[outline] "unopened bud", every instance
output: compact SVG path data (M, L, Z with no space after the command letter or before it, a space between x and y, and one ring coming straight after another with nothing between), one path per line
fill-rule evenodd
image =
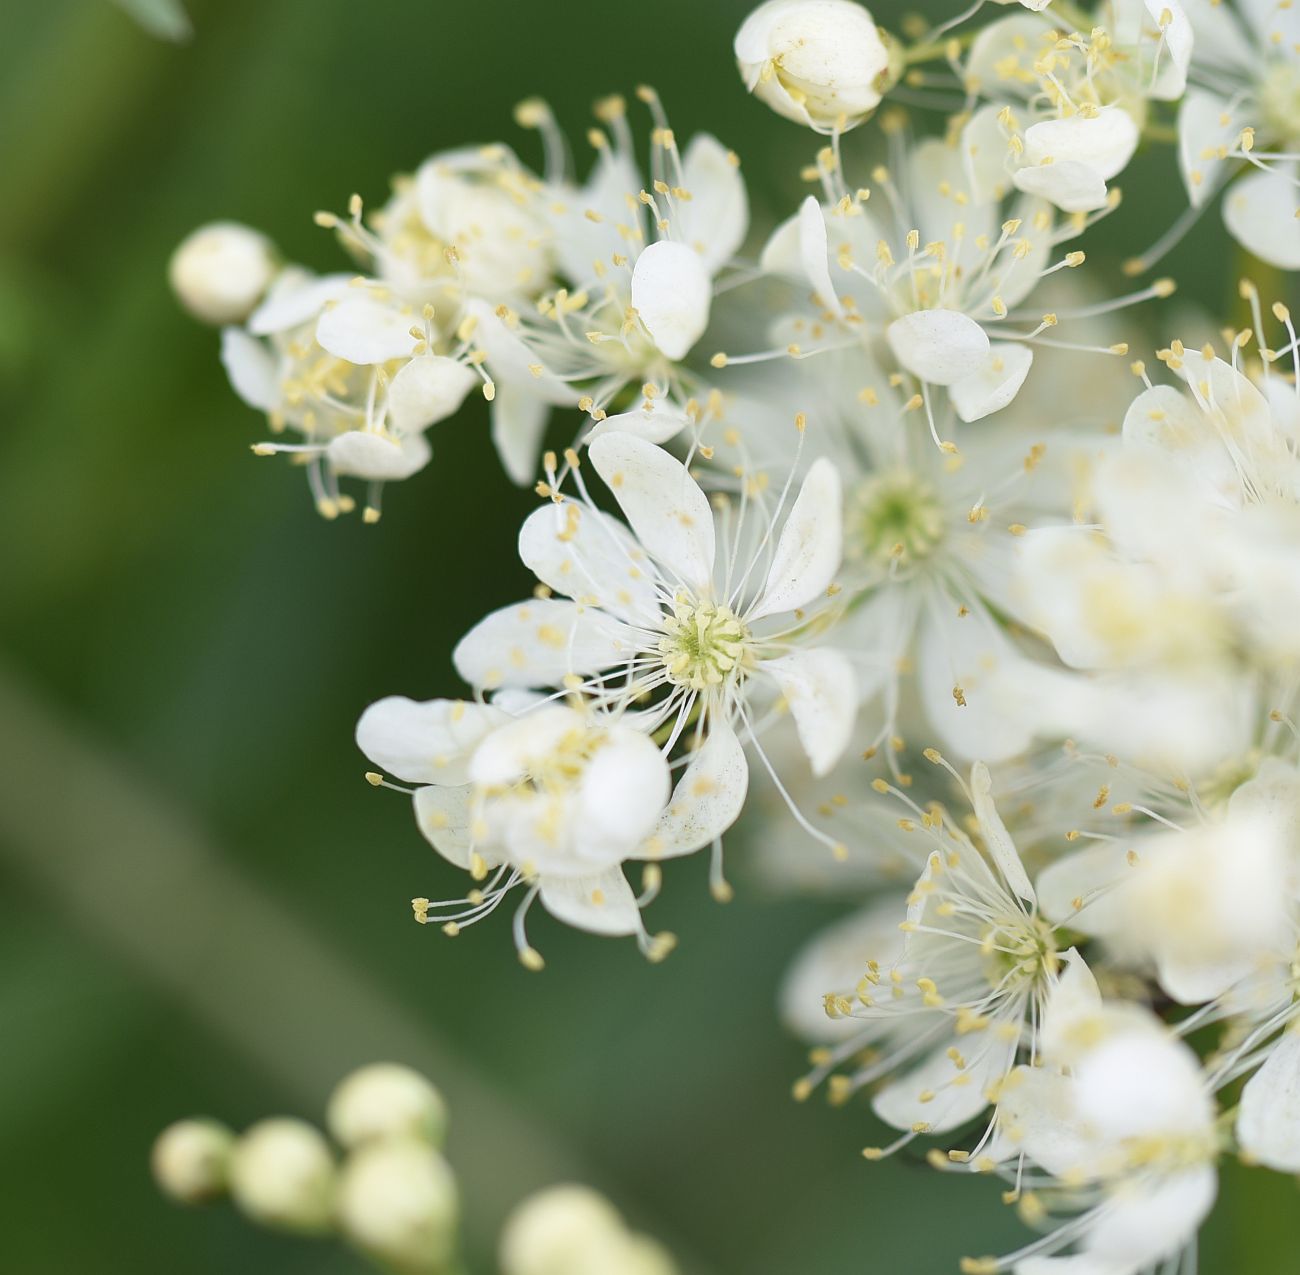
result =
M168 270L170 284L182 306L197 319L215 325L243 323L262 298L277 272L277 256L272 242L256 230L235 222L216 222L200 227L184 239L172 256Z
M407 1136L420 1139L434 1146L441 1146L445 1136L447 1117L445 1104L438 1090L418 1072L401 1064L377 1063L362 1067L344 1079L333 1092L327 1109L327 1124L330 1132L341 1145L352 1148L376 1139Z
M297 1119L275 1118L260 1121L236 1141L230 1163L230 1191L237 1205L254 1220L270 1227L306 1233L325 1233L331 1228L336 1173L330 1149L323 1136L312 1126Z
M229 1160L234 1141L233 1133L218 1122L206 1119L187 1119L172 1124L159 1135L152 1148L151 1167L157 1186L171 1198L185 1204L202 1203L220 1197L226 1191Z

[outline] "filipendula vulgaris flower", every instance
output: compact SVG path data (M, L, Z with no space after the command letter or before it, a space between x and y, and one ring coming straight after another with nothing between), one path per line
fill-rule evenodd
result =
M970 426L956 420L950 405L936 404L935 419L954 443L950 452L936 449L917 420L920 405L857 350L807 364L791 394L808 394L819 424L808 451L829 458L843 482L843 610L834 641L853 661L862 707L862 743L865 750L883 749L894 772L902 741L918 736L969 759L1003 760L1025 749L1045 722L1041 700L1044 670L1057 664L1050 648L1013 632L1030 612L1015 593L1016 543L1028 525L1068 517L1077 489L1097 460L1101 436L1089 423L1075 424L1060 406L1044 414L1012 408L1006 415ZM755 425L740 431L743 443L759 458L780 456L780 437L769 438ZM714 464L725 472L733 453L725 439L716 446Z
M1056 255L1059 246L1077 236L1102 213L1057 219L1047 201L1018 194L998 168L1005 144L991 155L963 133L948 141L931 138L905 147L898 122L891 131L898 164L872 170L873 188L849 190L833 150L820 153L816 173L822 184L824 203L812 196L772 235L761 258L765 271L806 282L817 308L812 314L783 321L773 333L783 344L761 354L717 354L713 364L719 368L788 357L800 360L855 346L889 357L914 379L936 445L951 452L952 440L941 437L936 419L936 387L942 387L961 420L973 422L1008 407L1029 376L1035 348L1075 348L1105 355L1127 353L1127 344L1071 347L1046 334L1064 320L1091 317L1174 291L1166 279L1132 295L1075 311L1035 312L1027 308L1033 291L1045 277L1083 264L1086 255L1076 249Z
M1100 465L1089 501L1093 511L1078 528L1031 530L1021 541L1024 588L1032 622L1049 636L1066 662L1078 668L1142 669L1165 675L1182 670L1189 681L1242 664L1289 685L1300 643L1300 575L1293 548L1300 526L1300 462L1295 451L1300 394L1294 379L1272 369L1282 357L1297 358L1294 328L1285 306L1273 307L1290 340L1284 351L1251 356L1263 330L1257 291L1247 283L1242 292L1255 311L1254 328L1228 334L1226 359L1209 344L1195 352L1176 342L1158 356L1182 385L1153 385L1143 364L1133 365L1147 386L1132 403L1123 423L1122 444Z
M646 730L657 733L667 753L680 743L691 751L664 818L642 857L670 857L714 843L715 863L722 833L740 813L749 779L740 737L753 741L757 756L781 787L756 739L770 717L788 709L814 773L827 772L849 743L857 699L852 663L821 636L834 619L841 548L840 484L831 464L823 459L810 466L792 502L794 468L776 494L763 474L750 472L736 499L719 496L717 512L685 464L639 436L612 430L593 439L587 454L627 520L627 527L592 504L576 452L567 452L562 475L547 457L549 479L538 488L551 501L528 518L520 532L520 555L542 583L542 596L492 613L461 640L453 656L458 671L476 690L558 687L615 714L635 709ZM803 826L826 845L835 843L797 814ZM578 495L567 497L561 485L571 477Z
M973 117L970 127L989 153L1000 153L1010 144L1009 177L1019 189L1047 199L1067 213L1104 209L1108 199L1107 183L1125 169L1138 144L1151 101L1177 101L1184 92L1194 42L1192 26L1178 0L1106 0L1088 21L1088 29L1062 35L1049 13L1012 15L984 27L973 42L963 70L967 92L992 102Z
M278 254L270 240L259 232L239 223L214 222L195 229L176 249L169 263L169 281L178 299L187 311L203 322L217 325L242 323L262 299L279 270Z
M1189 1269L1197 1230L1216 1198L1220 1141L1211 1091L1195 1054L1144 1007L1131 1003L1103 1003L1089 971L1071 962L1048 1001L1040 1034L1043 1053L1038 1065L1021 1066L1000 1086L996 1143L975 1167L996 1168L1013 1184L1008 1196L1026 1221L1046 1233L1006 1256L962 1260L966 1275L1131 1275Z
M1197 35L1189 87L1178 117L1179 160L1192 207L1155 251L1166 251L1223 189L1223 218L1231 235L1254 255L1282 269L1300 269L1300 223L1296 217L1300 171L1300 11L1291 0L1244 0L1233 7L1216 0L1190 0L1184 5ZM1149 264L1151 253L1140 264Z
M469 308L499 392L493 403L493 429L511 477L522 483L535 477L542 437L552 406L578 406L599 423L614 412L621 428L663 443L687 426L687 403L707 395L708 384L683 364L708 326L717 277L741 244L748 226L748 203L736 156L708 134L697 135L682 153L656 94L646 87L637 92L653 113L649 181L639 171L623 98L607 98L596 106L601 125L587 135L598 156L586 183L578 187L565 172L567 149L545 104L529 100L518 109L520 121L542 131L548 156L547 175L534 197L534 213L545 226L555 254L556 286L527 304L472 302ZM657 400L654 412L636 408L636 397Z
M868 119L898 78L901 66L897 43L876 22L868 10L853 0L766 0L746 18L735 37L734 52L745 87L783 117L825 134L844 133Z
M1078 960L1077 954L1060 952L1056 927L1039 914L1034 888L992 799L992 781L986 766L976 762L964 791L973 811L968 830L936 802L923 809L900 788L880 779L872 786L896 797L909 809L899 826L918 839L917 857L925 864L907 901L901 949L868 962L852 992L833 987L825 998L826 1013L834 1018L852 1017L862 1030L829 1050L823 1063L802 1082L806 1089L855 1054L854 1069L837 1079L831 1095L841 1101L861 1086L889 1078L873 1097L873 1110L882 1121L903 1132L889 1147L866 1149L869 1160L889 1154L920 1136L951 1132L974 1118L992 1101L1022 1047L1032 1059L1038 1052L1036 1026L1064 959ZM940 754L927 749L929 761L947 767ZM980 1153L991 1134L986 1131L973 1154Z
M452 937L493 912L518 890L513 935L522 963L539 970L543 959L527 941L525 921L535 899L560 920L595 933L636 936L644 952L657 959L670 950L669 936L650 937L641 922L640 905L622 870L626 859L652 857L648 843L665 817L671 787L668 761L635 714L612 715L584 705L517 696L518 716L494 704L439 700L421 703L394 696L370 705L357 725L357 745L382 770L412 784L417 827L444 858L470 873L477 885L465 899L434 903L423 897L412 901L417 921L438 923ZM371 782L395 787L373 772Z
M482 379L488 396L492 387L480 369L481 355L470 343L471 323L463 326L459 338L450 345L438 336L433 305L409 303L383 283L341 276L313 277L295 269L282 272L264 303L251 315L245 328L229 327L223 331L222 357L233 387L246 402L266 413L273 434L292 430L302 441L258 443L252 450L259 455L287 454L305 466L318 511L329 519L355 506L339 489L340 477L355 477L366 481L365 521L379 520L382 485L417 473L432 457L425 430L456 412L473 386Z

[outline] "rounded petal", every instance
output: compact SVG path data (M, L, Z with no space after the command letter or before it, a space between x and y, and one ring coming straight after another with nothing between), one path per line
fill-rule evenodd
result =
M1290 164L1271 172L1250 172L1233 183L1224 198L1223 217L1230 233L1242 246L1265 262L1286 270L1300 270L1300 220L1296 217L1300 196L1295 183L1296 165Z
M649 405L607 417L594 423L587 436L588 441L606 433L618 432L631 434L657 445L663 445L678 435L690 423L685 416L660 401L654 401Z
M662 449L634 435L614 432L596 437L587 452L595 468L613 494L641 545L667 573L704 595L711 586L715 554L715 525L708 499L682 463Z
M621 869L612 868L607 871L578 877L559 877L545 874L540 880L540 902L554 917L568 924L593 933L612 936L634 934L642 927L635 897Z
M796 651L778 658L762 661L761 669L775 679L794 719L800 742L809 759L814 776L824 776L842 756L851 738L858 702L854 668L846 656L831 648Z
M672 785L668 764L658 746L646 735L632 727L611 727L609 741L595 753L583 778L580 790L577 833L579 853L590 859L605 858L618 863L632 854L657 825L669 800Z
M1083 164L1107 181L1122 171L1133 155L1141 134L1131 115L1117 107L1103 110L1093 116L1075 115L1059 119L1044 120L1030 126L1025 133L1025 160L1033 166L1069 161Z
M468 782L466 764L469 756L489 732L510 720L507 714L493 707L466 701L440 699L421 702L394 695L371 704L360 717L356 730L356 742L361 751L383 771L411 783L457 785Z
M671 360L683 359L707 327L712 298L709 272L701 256L685 244L661 240L649 246L638 256L633 272L631 286L632 305L661 353Z
M809 195L800 206L797 222L797 237L799 263L819 303L838 317L843 314L829 273L826 220L822 207L815 197Z
M981 419L1006 407L1012 402L1023 385L1033 361L1033 351L1026 345L1008 342L990 344L988 358L982 367L949 385L949 396L961 420L969 423Z
M618 520L595 509L567 501L562 505L549 504L538 509L525 520L519 535L519 556L541 581L556 592L634 623L656 624L661 613L655 570L643 549Z
M432 457L432 450L422 434L412 434L396 438L354 429L337 436L326 446L326 456L333 470L340 475L354 476L372 481L398 481L409 477L424 467Z
M337 357L358 365L371 365L410 357L417 341L410 330L415 319L412 313L381 302L362 291L326 306L317 323L316 338L322 347Z
M654 832L636 856L653 860L689 854L709 844L724 833L740 815L748 789L749 771L744 752L733 728L727 722L715 722L678 780L668 806Z
M1017 188L1029 194L1044 198L1064 212L1073 213L1094 211L1106 207L1107 193L1105 181L1096 170L1078 161L1065 160L1054 163L1020 168L1013 173L1013 181Z
M462 870L469 870L475 846L471 833L472 822L471 803L472 789L467 784L453 787L431 784L417 789L412 800L418 829L440 855ZM496 861L479 847L478 852L490 866L496 866Z
M452 359L435 355L427 355L412 359L396 373L388 388L388 410L393 427L403 433L417 432L454 414L478 379L471 368Z
M980 325L960 311L942 309L917 310L896 320L888 328L886 334L891 349L903 368L925 382L948 386L979 370L989 358L990 345L988 337Z
M339 274L317 277L299 269L287 269L279 276L271 288L268 297L250 316L247 326L250 333L260 336L286 331L300 326L317 317L327 303L347 296L351 290L352 275Z
M526 485L535 478L545 430L551 414L551 405L546 398L532 394L527 386L506 383L497 385L490 411L492 440L507 476L519 486Z
M1182 1173L1145 1179L1140 1175L1114 1192L1090 1225L1083 1245L1090 1256L1116 1263L1120 1270L1148 1270L1161 1260L1176 1255L1193 1237L1212 1207L1217 1193L1217 1173L1208 1165L1188 1169Z
M1236 1128L1238 1143L1251 1159L1276 1171L1293 1174L1300 1173L1300 1033L1290 1030L1283 1034L1273 1046L1264 1064L1246 1084L1242 1093Z
M277 361L266 345L238 327L226 327L221 332L221 359L232 387L243 401L264 412L272 411L280 404L281 398L278 381Z
M629 660L635 649L634 636L615 618L568 601L538 599L504 607L490 614L461 639L452 655L458 674L472 686L489 689L504 687L540 687L559 684L568 674L590 674Z
M683 185L692 198L679 204L677 211L677 224L684 242L700 256L708 273L713 276L739 250L748 229L749 211L746 189L735 155L710 134L696 134L688 145L682 160Z
M825 593L840 566L842 551L842 493L839 475L829 460L820 457L810 468L782 528L770 569L757 605L746 614L747 621L799 609Z

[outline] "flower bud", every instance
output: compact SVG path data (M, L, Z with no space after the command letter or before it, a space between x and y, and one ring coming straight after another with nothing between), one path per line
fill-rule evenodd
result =
M255 230L235 222L214 222L198 228L185 238L175 251L169 263L169 281L183 307L198 320L215 325L242 323L261 300L277 271L277 256L272 242Z
M734 50L746 87L779 114L821 132L845 131L865 121L897 79L902 67L893 40L876 25L870 12L852 0L768 0L747 17L736 36Z
M452 1172L440 1154L425 1142L416 1138L369 1141L349 1156L340 1175L337 1209L341 1229L352 1244L375 1259L410 1274L441 1271L454 1253L459 1209L457 1188Z
M306 1233L325 1233L331 1226L336 1172L329 1146L317 1130L300 1119L276 1118L260 1122L244 1133L235 1144L230 1164L230 1191L237 1205L253 1219L267 1226Z
M151 1156L151 1168L158 1187L171 1198L185 1204L196 1204L217 1198L225 1192L230 1155L234 1142L234 1134L220 1123L206 1119L189 1119L176 1122L163 1131L155 1141Z
M576 1185L552 1187L530 1197L515 1209L502 1232L499 1257L503 1275L568 1275L573 1271L585 1269L592 1254L626 1241L622 1218L611 1204L595 1191Z
M447 1117L445 1104L438 1090L419 1073L401 1064L379 1063L363 1067L345 1078L334 1090L328 1105L327 1126L340 1145L352 1148L375 1139L407 1136L420 1139L440 1147L445 1137Z

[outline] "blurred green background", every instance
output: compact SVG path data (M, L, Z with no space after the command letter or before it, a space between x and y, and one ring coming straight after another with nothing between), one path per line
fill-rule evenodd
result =
M298 473L248 453L264 428L226 387L213 335L179 315L164 285L168 253L195 223L228 216L265 228L293 259L332 269L342 258L310 213L343 206L353 189L380 200L389 177L443 147L502 138L535 158L510 121L514 101L541 92L578 139L595 96L655 82L681 136L708 127L743 155L760 227L788 211L815 140L745 97L731 64L730 40L749 3L442 0L192 0L196 38L180 47L152 40L108 0L0 0L0 942L0 1272L18 1274L361 1271L335 1247L258 1233L224 1208L188 1214L158 1197L146 1171L151 1138L172 1118L204 1111L238 1126L275 1111L319 1119L330 1085L354 1064L392 1056L423 1068L447 1091L473 1271L487 1275L500 1219L528 1189L574 1176L598 1186L699 1275L887 1275L954 1271L959 1253L999 1251L1021 1234L990 1184L936 1176L912 1159L868 1166L857 1151L881 1135L863 1108L797 1107L788 1096L803 1055L774 1022L773 993L790 953L837 905L769 899L731 854L738 899L725 909L709 901L704 862L676 864L651 920L683 940L666 965L649 967L632 945L569 932L537 915L532 936L549 961L541 977L520 970L504 922L451 941L411 923L408 898L459 888L415 832L404 800L366 788L351 732L360 709L383 693L452 694L449 647L476 618L528 586L511 546L530 500L501 477L478 401L434 434L435 466L391 493L379 527L319 521ZM1293 1182L1232 1169L1203 1251L1203 1272L1294 1272L1300 1235ZM1166 153L1089 248L1121 257L1144 246L1182 200ZM1212 217L1170 261L1185 290L1212 304L1230 295L1234 265Z

